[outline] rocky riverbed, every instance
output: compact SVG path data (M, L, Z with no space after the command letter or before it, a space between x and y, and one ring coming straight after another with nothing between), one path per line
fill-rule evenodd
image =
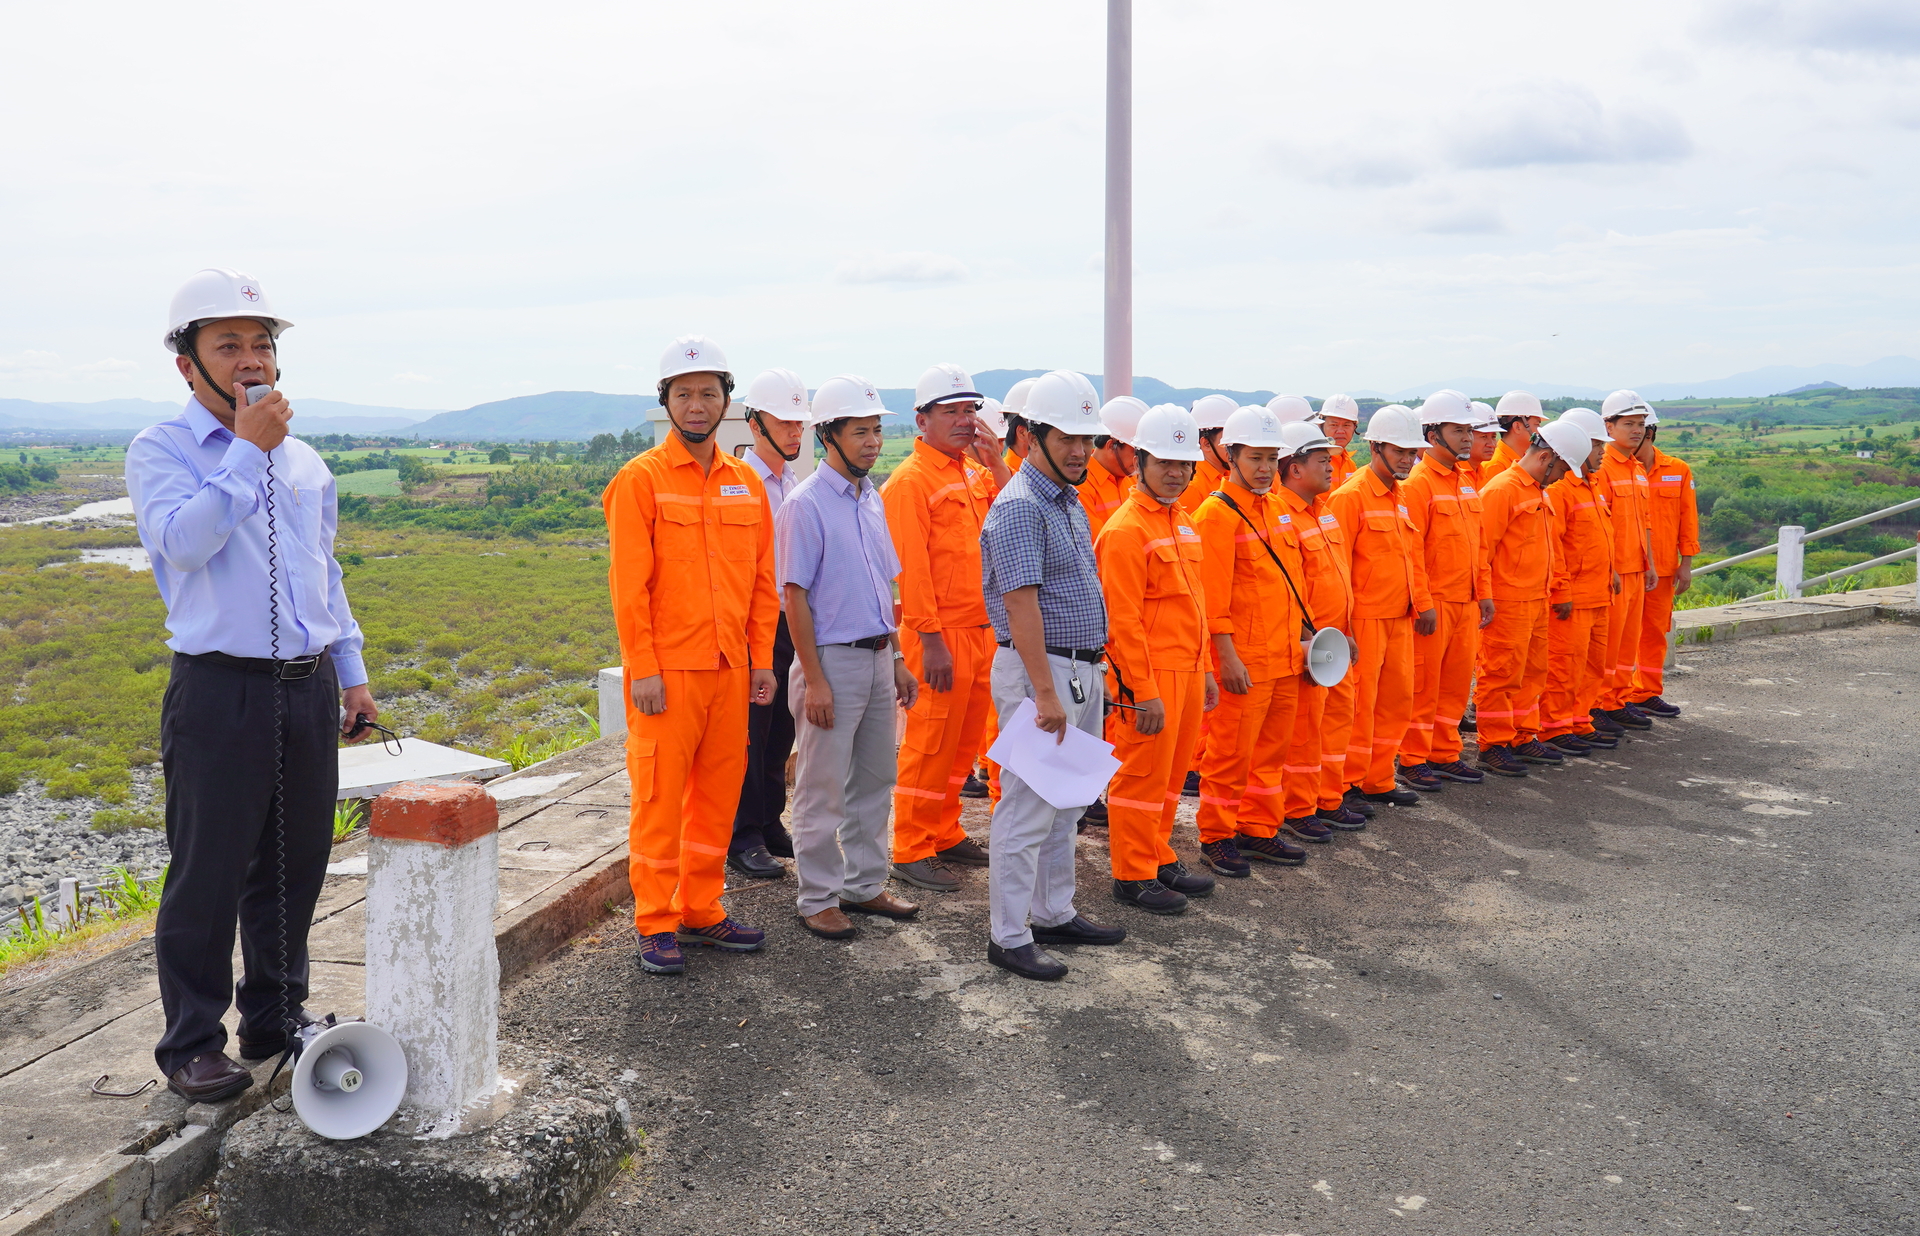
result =
M82 475L62 476L59 489L0 497L0 526L67 515L86 504L107 501L128 496L123 476L119 474Z
M0 797L0 916L38 895L45 904L56 892L61 878L77 878L84 884L97 884L121 866L144 878L156 874L169 860L163 829L131 823L142 818L158 824L162 814L158 765L132 771L133 785L129 803L114 805L91 799L51 799L37 783L24 783L18 791ZM96 813L107 812L106 828L95 828Z

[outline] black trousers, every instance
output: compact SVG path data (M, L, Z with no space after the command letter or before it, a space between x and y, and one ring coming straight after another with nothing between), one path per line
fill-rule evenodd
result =
M786 808L786 762L794 747L795 725L789 705L788 676L795 655L784 612L779 617L773 652L773 668L777 681L776 694L769 705L750 705L747 767L728 851L734 855L761 845L791 854L790 839L781 818Z
M223 1051L228 1037L221 1021L230 1003L239 1007L241 1038L270 1042L283 1036L283 1015L298 1012L308 992L307 936L328 863L338 775L338 686L330 659L304 680L281 681L273 674L176 654L162 707L161 752L166 784L166 831L172 858L158 913L155 952L167 1029L154 1054L164 1076L198 1054ZM240 934L245 977L235 989L231 961L236 925ZM275 728L281 740L280 821L276 828Z

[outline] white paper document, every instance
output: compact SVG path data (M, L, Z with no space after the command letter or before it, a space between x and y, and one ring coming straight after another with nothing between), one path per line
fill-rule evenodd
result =
M1111 744L1069 724L1062 742L1035 725L1037 710L1032 699L1023 699L1009 719L1002 724L998 738L986 755L1013 773L1057 810L1088 806L1098 798L1121 765Z

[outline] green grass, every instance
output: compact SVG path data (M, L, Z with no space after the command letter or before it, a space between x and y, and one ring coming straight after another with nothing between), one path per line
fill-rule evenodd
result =
M79 943L125 926L132 920L150 916L156 911L166 872L144 881L125 868L114 868L112 877L96 892L84 896L74 920L63 923L36 898L24 908L24 914L0 940L0 976L11 968L43 957L57 949Z
M357 799L346 799L337 803L334 811L332 831L332 839L336 845L346 839L366 823L367 817L366 803Z
M398 497L401 493L397 469L381 469L370 471L349 473L336 477L337 493L374 497Z

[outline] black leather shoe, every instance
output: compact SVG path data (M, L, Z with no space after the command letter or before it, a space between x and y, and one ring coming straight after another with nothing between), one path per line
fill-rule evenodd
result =
M1124 940L1127 933L1124 927L1097 924L1076 913L1074 918L1065 923L1049 927L1034 925L1032 931L1036 942L1047 944L1115 945Z
M1158 869L1158 877L1161 884L1188 897L1209 897L1214 889L1216 881L1211 875L1190 871L1177 859L1174 863L1162 865Z
M275 1058L283 1054L287 1047L287 1038L281 1025L255 1033L242 1028L242 1032L237 1035L240 1059L253 1063ZM303 1008L297 1008L290 1013L295 1026L305 1026L316 1020Z
M763 844L737 854L728 854L727 866L745 876L755 879L777 879L786 876L786 869L769 851Z
M970 799L984 799L990 797L989 786L976 775L974 771L970 769L962 786L958 793L958 797Z
M1398 807L1410 807L1418 805L1421 800L1420 794L1411 790L1398 788L1382 792L1362 792L1361 796L1366 802L1392 805Z
M777 835L768 834L765 839L765 848L772 856L779 858L792 859L794 855L791 836L782 829Z
M1108 806L1104 799L1099 799L1087 807L1083 813L1082 822L1090 826L1101 827L1106 827L1109 821Z
M1065 977L1069 968L1054 958L1036 943L1031 943L1011 949L1004 949L990 941L987 954L989 963L1021 977L1038 981L1056 981Z
M1177 915L1185 912L1189 900L1185 895L1164 886L1157 879L1133 881L1115 879L1113 895L1116 900L1159 915Z
M254 1080L250 1072L221 1053L209 1052L194 1057L187 1063L169 1076L168 1089L194 1103L216 1103L235 1097L253 1086Z

